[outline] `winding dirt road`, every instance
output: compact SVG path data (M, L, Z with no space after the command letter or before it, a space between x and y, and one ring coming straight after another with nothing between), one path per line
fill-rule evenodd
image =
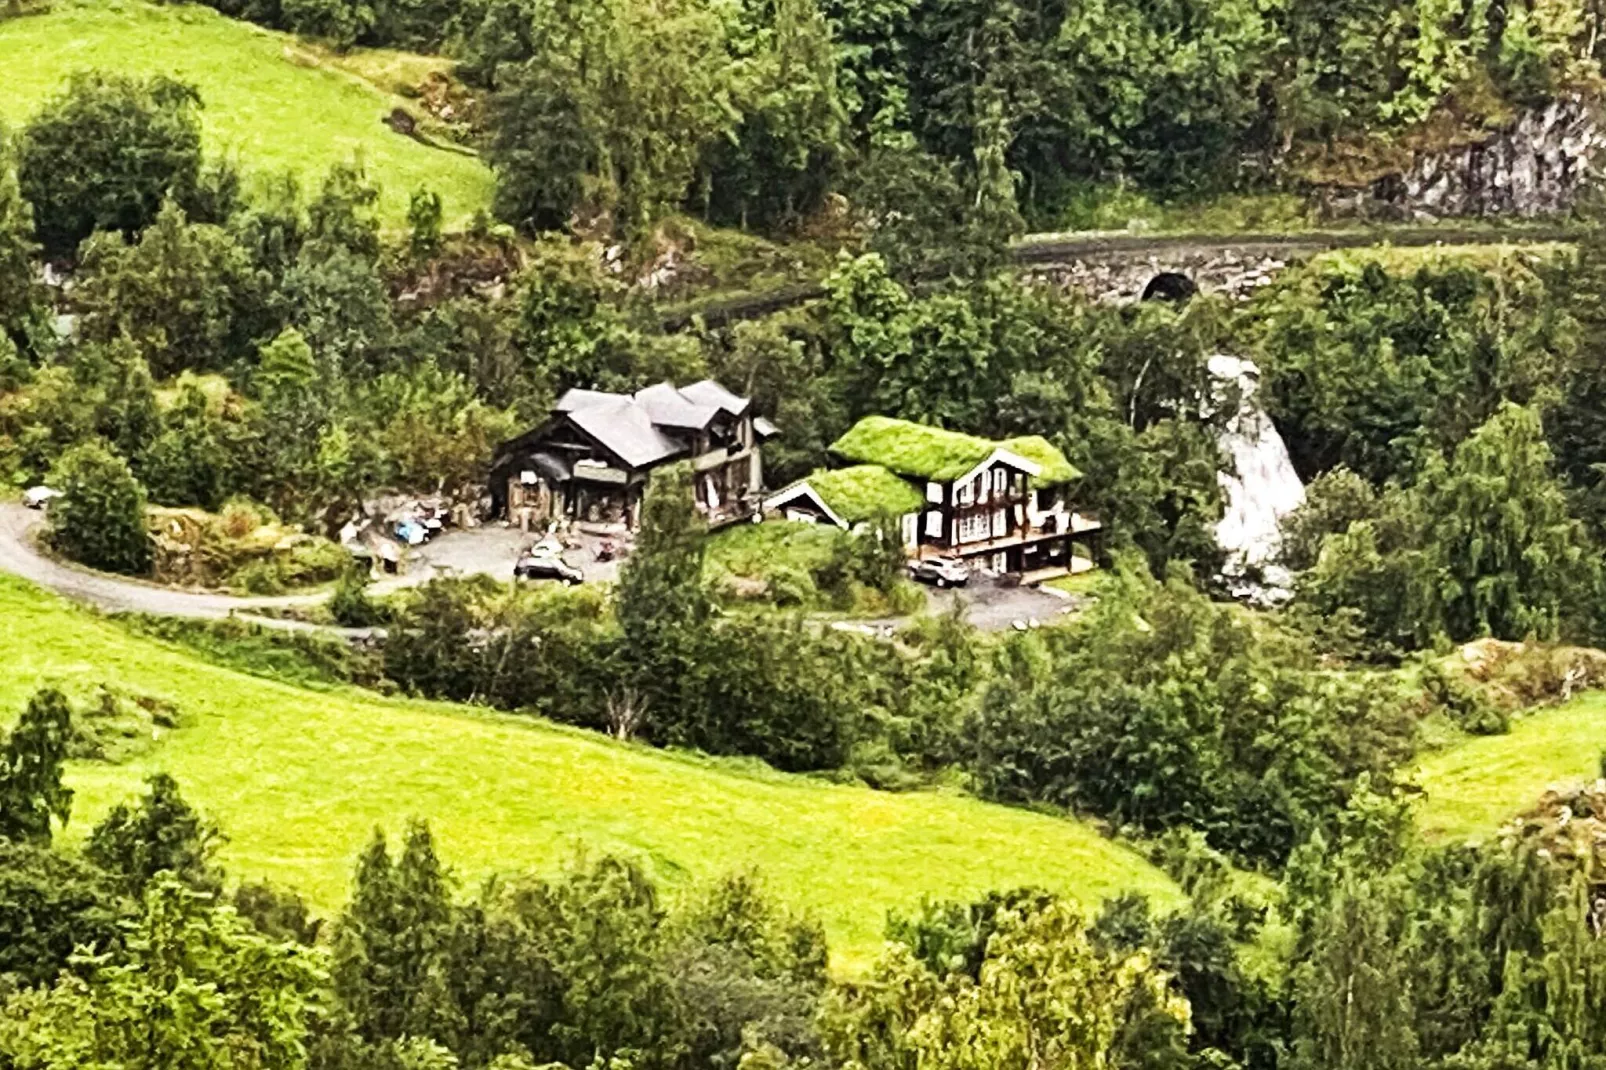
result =
M108 612L128 612L217 620L239 615L255 623L291 631L314 631L359 637L370 634L369 630L336 628L256 615L252 612L277 607L314 604L323 600L323 594L264 597L240 597L221 593L173 588L79 568L55 560L40 551L34 541L43 522L42 514L17 503L0 503L0 569L77 601Z

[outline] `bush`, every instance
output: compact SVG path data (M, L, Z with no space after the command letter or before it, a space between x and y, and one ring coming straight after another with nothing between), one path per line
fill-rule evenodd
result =
M101 955L119 946L122 936L120 923L130 911L105 874L86 863L43 847L0 842L0 934L0 988L9 979L28 986L52 982L61 970L68 969L75 951Z
M1510 731L1510 718L1508 712L1493 701L1483 688L1462 676L1446 669L1438 660L1430 660L1422 667L1421 682L1432 703L1443 710L1453 723L1462 730L1474 735L1500 735Z
M772 569L767 578L767 588L770 601L778 607L804 607L811 606L818 594L813 578L801 569L785 564Z
M337 623L345 627L360 628L372 627L382 623L389 615L368 596L367 589L371 579L366 569L358 565L350 565L340 575L328 603L330 614Z
M222 835L182 798L176 780L165 774L157 774L147 779L148 792L134 807L119 803L92 831L85 849L86 857L118 880L132 897L140 898L159 874L168 874L197 890L216 895L222 888L223 873L212 861Z
M50 506L50 543L67 557L95 568L128 574L144 573L151 563L151 546L146 524L146 493L123 458L99 443L88 443L72 448L59 459L48 480L63 495Z

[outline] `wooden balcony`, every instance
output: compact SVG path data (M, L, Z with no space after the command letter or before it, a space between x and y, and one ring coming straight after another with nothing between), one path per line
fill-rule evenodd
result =
M951 544L923 543L917 547L914 556L920 559L939 557L969 557L1062 539L1067 539L1101 530L1103 525L1096 519L1076 513L1061 514L1061 520L1054 530L1047 530L1040 526L1016 529L1006 535Z

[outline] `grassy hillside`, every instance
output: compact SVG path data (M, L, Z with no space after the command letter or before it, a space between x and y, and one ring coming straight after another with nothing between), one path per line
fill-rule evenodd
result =
M382 189L385 218L395 227L403 224L409 195L420 186L433 188L443 197L449 222L461 222L489 202L492 181L489 170L477 160L422 145L393 132L380 121L400 101L353 74L321 60L294 39L225 18L209 8L190 5L156 5L137 0L59 0L51 13L0 21L0 71L4 71L5 91L0 94L0 120L15 126L28 118L76 69L99 68L143 75L165 73L198 85L204 104L203 121L209 153L229 152L247 172L292 170L311 188L332 164L360 156Z
M493 715L444 704L382 699L359 691L310 692L229 671L130 632L11 578L0 577L0 707L9 719L36 687L53 680L82 693L105 681L177 702L186 724L125 766L84 764L73 769L78 835L152 771L168 770L230 836L223 860L234 877L264 876L302 889L325 909L342 901L355 856L377 823L395 831L409 815L432 819L447 859L471 882L491 872L557 865L581 844L632 853L671 883L756 865L783 897L820 913L845 965L862 963L876 945L885 911L916 906L922 896L969 896L987 889L1033 884L1069 891L1090 903L1129 887L1169 900L1174 886L1140 858L1075 822L938 794L893 795L792 777L741 764L646 750L525 718Z
M1419 780L1427 795L1419 818L1424 831L1432 838L1474 837L1491 833L1508 819L1537 802L1540 795L1551 785L1593 777L1598 774L1600 753L1606 746L1606 693L1593 692L1565 704L1538 712L1517 721L1507 735L1475 738L1428 757L1423 763Z

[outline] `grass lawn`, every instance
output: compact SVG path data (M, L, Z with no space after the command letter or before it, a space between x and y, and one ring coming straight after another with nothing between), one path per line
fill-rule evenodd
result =
M390 130L380 120L401 101L350 72L365 68L354 60L325 63L316 51L290 37L227 18L209 8L193 5L156 5L139 0L60 0L50 13L0 21L0 71L4 72L5 92L0 94L0 121L19 126L77 70L95 68L141 75L167 74L198 85L205 107L201 115L209 154L230 154L247 173L294 171L306 190L314 189L331 165L360 157L382 190L382 209L389 226L403 227L410 193L424 185L443 196L448 225L459 225L490 201L492 173L478 160L421 145ZM399 65L391 53L377 68L389 72Z
M1427 794L1418 819L1425 833L1432 839L1470 838L1492 833L1505 821L1536 803L1547 787L1564 782L1577 782L1598 775L1600 753L1606 746L1606 693L1591 692L1563 705L1541 710L1514 722L1508 735L1472 738L1424 759L1418 779Z
M1043 585L1071 594L1085 596L1095 593L1110 574L1098 568L1060 577L1046 581Z
M707 543L707 565L716 572L724 571L737 576L761 577L778 567L787 567L809 572L824 565L830 560L837 543L847 537L840 529L828 524L813 524L778 520L759 524L741 524L733 525L711 535Z
M887 910L914 908L923 896L969 897L990 889L1032 884L1068 892L1091 906L1110 894L1134 888L1172 905L1181 897L1169 880L1133 853L1077 822L942 794L888 794L779 774L754 764L653 751L533 720L436 703L385 699L350 688L311 692L226 669L97 617L17 580L0 576L0 708L9 720L35 688L54 681L80 694L103 682L169 699L178 704L186 724L125 765L79 764L70 773L77 796L72 830L81 837L109 806L136 793L143 776L167 770L230 837L222 859L234 878L265 877L300 889L325 910L342 903L356 855L378 824L395 832L410 815L431 819L446 859L467 882L497 871L554 868L582 844L636 855L671 884L756 866L781 897L817 912L831 934L840 968L862 967L875 951Z

